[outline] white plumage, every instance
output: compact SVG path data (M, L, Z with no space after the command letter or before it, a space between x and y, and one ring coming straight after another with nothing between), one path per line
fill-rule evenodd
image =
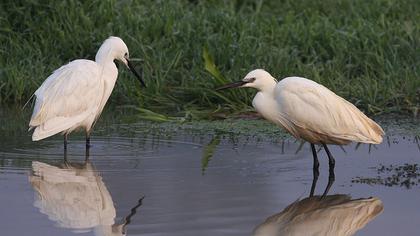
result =
M37 194L34 204L42 213L47 215L49 219L57 223L60 227L72 229L77 232L89 231L95 228L95 232L102 232L96 235L122 235L122 232L113 234L111 232L123 225L116 225L114 221L116 213L112 198L103 181L100 175L95 171L90 163L83 165L68 165L61 168L49 165L45 163L34 161L32 165L33 174L29 177L30 182Z
M96 55L95 61L81 59L73 61L59 68L43 82L43 84L35 91L36 100L33 113L29 124L30 129L35 128L32 137L32 141L37 141L53 135L62 132L66 135L78 128L85 129L88 138L92 127L102 111L114 87L118 74L118 70L114 62L115 59L122 61L129 69L133 71L143 85L144 83L135 71L128 59L128 49L124 42L118 37L109 37L101 46Z
M310 142L314 158L314 174L317 178L319 164L315 150L314 144L322 144L328 155L329 160L330 170L334 169L335 161L328 149L326 144L347 144L352 141L359 142L376 144L381 143L384 132L380 126L370 119L352 104L334 93L322 85L308 79L299 77L289 77L285 78L279 82L266 71L261 69L250 71L241 81L225 85L217 90L238 87L249 87L257 89L258 91L252 103L257 112L261 114L264 118L284 128L296 138L305 140ZM333 171L330 171L330 178L334 178Z
M109 95L105 97L105 79L109 80L114 78L114 84L117 73L116 69L105 74L108 76L101 76L101 68L97 63L87 60L75 60L57 70L50 76L47 79L35 93L36 101L33 113L29 125L35 128L32 138L33 141L37 141L61 132L69 133L75 129L81 127L88 131L90 130L93 123L101 111L101 103L105 104ZM108 87L112 89L113 84L110 80Z
M346 195L332 195L323 197L316 196L307 198L293 203L287 207L281 212L267 218L262 224L255 228L254 232L254 236L349 236L354 234L381 213L383 209L383 205L380 199L376 198L352 199Z
M259 89L253 101L253 105L258 112L265 118L283 127L294 136L315 144L346 144L352 141L367 143L378 143L382 142L382 136L384 133L380 126L366 116L352 104L337 95L325 87L311 80L299 77L287 77L277 83L271 75L263 70L254 70L248 74L245 78L255 78L255 82L243 84L244 87L253 87Z

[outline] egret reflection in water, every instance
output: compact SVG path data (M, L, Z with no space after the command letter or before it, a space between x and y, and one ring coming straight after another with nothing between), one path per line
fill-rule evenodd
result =
M309 236L313 235L334 236L348 236L354 234L383 211L383 205L380 199L374 197L368 198L353 199L348 195L337 194L323 197L317 196L309 197L292 203L279 213L269 217L254 230L254 236L296 236L301 235Z
M137 205L132 208L131 212L122 223L115 223L116 211L112 198L98 171L96 171L91 163L87 161L82 164L71 164L67 162L60 166L54 166L38 161L32 161L32 172L29 180L36 193L34 204L42 213L47 215L49 219L57 223L59 227L70 229L75 232L85 232L93 230L96 236L109 236L126 235L126 225L130 223L131 217L135 215L137 209L142 203L143 198L140 199Z
M254 236L349 236L354 234L377 216L383 211L383 204L381 200L375 197L352 199L350 195L340 194L330 195L326 195L332 184L330 178L323 195L313 195L318 177L314 176L309 197L294 202L280 212L269 217L262 223L254 229Z

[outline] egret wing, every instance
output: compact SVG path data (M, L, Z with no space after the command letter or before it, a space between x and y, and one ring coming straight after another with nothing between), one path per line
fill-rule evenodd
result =
M380 143L382 140L383 130L373 121L365 115L352 104L337 95L325 87L313 81L297 77L290 77L279 82L275 89L276 100L279 105L279 109L282 117L293 124L301 131L307 131L327 137L339 140L345 140L372 143Z
M34 133L33 139L38 140L68 129L81 122L93 113L97 111L103 91L103 84L100 78L100 68L95 62L87 60L76 60L57 69L53 74L49 76L35 93L36 99L34 110L29 125L31 127L37 127ZM43 135L34 135L37 131Z

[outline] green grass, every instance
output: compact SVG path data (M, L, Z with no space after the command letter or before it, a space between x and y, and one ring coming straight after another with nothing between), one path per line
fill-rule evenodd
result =
M222 113L236 113L250 110L251 99L255 91L244 89L218 93L212 89L223 83L240 79L249 71L256 68L264 68L279 79L293 75L303 76L323 84L370 114L395 112L414 113L420 108L420 0L401 0L337 0L315 1L311 0L257 1L101 1L97 0L81 1L43 1L39 0L15 1L7 0L0 3L0 103L23 105L36 89L50 73L61 65L77 58L93 58L100 44L110 35L120 36L129 47L131 56L143 60L138 66L142 68L148 87L143 90L134 78L121 67L120 76L110 102L115 105L132 105L173 116L183 116L189 118L205 118Z

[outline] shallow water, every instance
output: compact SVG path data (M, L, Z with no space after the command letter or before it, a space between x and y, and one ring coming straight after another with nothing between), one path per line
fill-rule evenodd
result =
M61 136L34 143L30 141L30 136L24 130L2 136L0 151L0 235L121 235L123 231L128 235L177 235L181 236L212 235L252 235L253 229L271 215L278 213L291 204L309 196L312 180L312 156L308 143L303 146L291 139L275 141L231 136L227 134L204 134L200 132L178 130L175 134L160 130L150 132L150 123L138 123L127 125L115 125L105 129L98 128L92 139L92 147L89 151L89 162L84 165L85 153L83 137L72 135L68 146L67 163L63 160L64 154ZM336 146L330 148L336 159L335 181L327 195L348 194L353 199L374 197L382 201L384 211L371 218L366 226L357 231L356 235L419 235L420 203L420 188L418 164L420 160L420 148L417 139L411 137L389 136L383 144L375 146L353 144L342 149ZM325 154L323 150L319 151L320 174L315 193L321 195L328 181L328 165ZM314 227L325 228L331 223L317 220ZM397 169L407 163L409 167ZM308 226L304 230L315 230Z

